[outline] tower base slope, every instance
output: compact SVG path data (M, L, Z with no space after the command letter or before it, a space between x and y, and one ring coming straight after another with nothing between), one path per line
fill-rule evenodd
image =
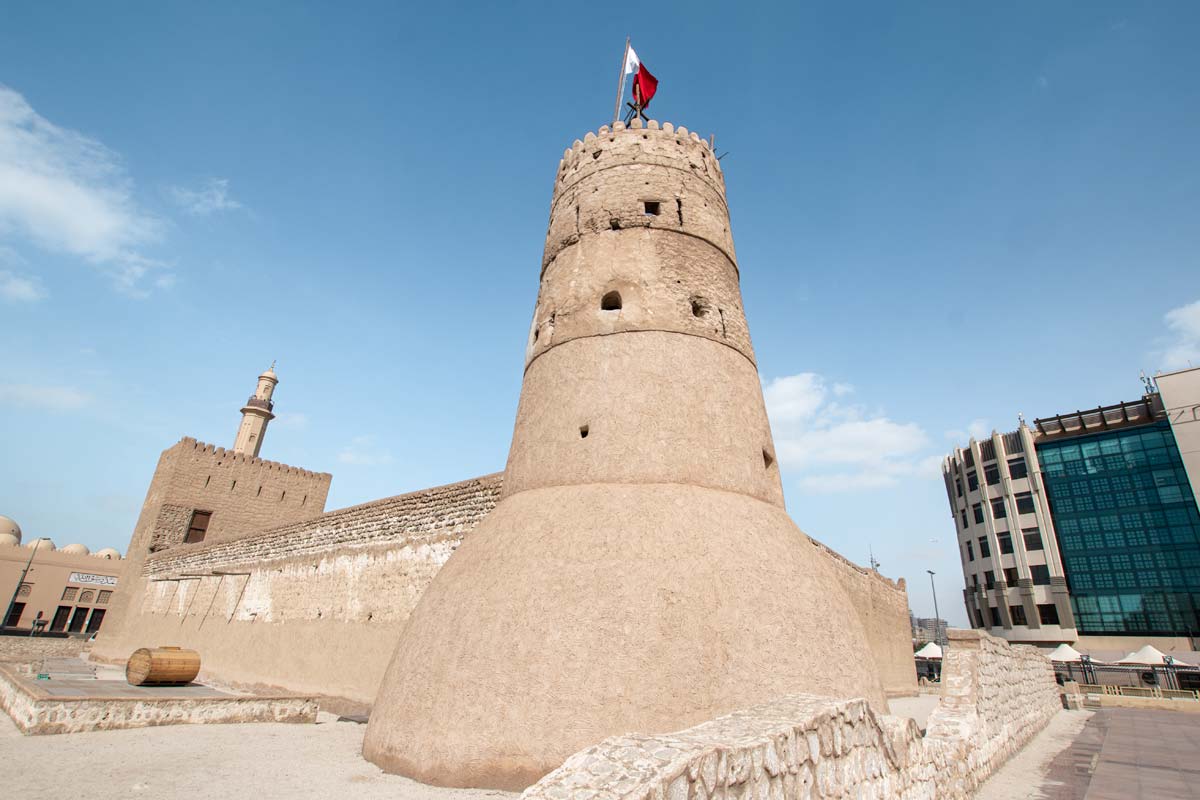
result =
M412 614L383 680L365 737L363 755L386 770L438 785L520 789L533 783L579 749L614 734L667 732L789 693L802 692L838 697L863 697L880 711L885 709L879 674L860 621L828 562L780 508L741 494L676 484L634 485L595 484L530 490L505 498L445 565Z

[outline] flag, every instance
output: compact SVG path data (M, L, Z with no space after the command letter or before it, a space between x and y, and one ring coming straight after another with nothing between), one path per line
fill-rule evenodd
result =
M656 92L658 81L646 68L631 46L629 46L624 68L624 74L635 74L633 81L633 94L635 103L644 108L648 104Z

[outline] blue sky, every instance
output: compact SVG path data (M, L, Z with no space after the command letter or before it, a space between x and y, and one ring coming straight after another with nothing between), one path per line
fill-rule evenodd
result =
M478 4L255 4L25 4L6 7L0 38L0 508L34 536L125 548L159 452L185 434L228 447L256 375L278 358L277 412L263 456L334 474L330 509L502 469L511 434L554 172L564 146L609 120L625 34L660 81L652 115L716 137L726 172L746 308L772 414L791 515L806 531L863 564L871 547L887 575L909 577L913 610L932 613L926 569L936 569L942 614L965 623L953 527L936 462L970 431L1014 428L1018 410L1030 418L1138 397L1138 372L1200 362L1200 48L1200 7L1193 3L832 4L599 6Z

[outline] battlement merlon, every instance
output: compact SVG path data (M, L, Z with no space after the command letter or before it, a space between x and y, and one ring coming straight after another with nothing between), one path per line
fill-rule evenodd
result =
M276 470L286 474L292 474L309 478L323 478L332 480L332 473L311 471L303 468L265 459L206 443L195 438L183 436L175 446L186 445L192 450L206 452L217 458L235 463L262 467L269 470Z
M682 234L701 239L721 251L736 274L737 270L723 175L709 143L683 127L651 121L644 126L637 120L633 126L602 127L598 133L589 133L565 152L556 176L542 266L543 275L560 252L585 235L627 229L649 228Z

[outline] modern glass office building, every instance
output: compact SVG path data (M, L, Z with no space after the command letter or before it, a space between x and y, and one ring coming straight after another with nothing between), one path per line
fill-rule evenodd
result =
M1160 383L1138 401L1040 419L1013 432L993 436L956 449L942 462L946 488L957 531L965 581L964 600L973 626L1014 641L1044 644L1078 641L1081 636L1189 637L1193 643L1200 639L1200 512L1196 497L1200 471L1200 368L1157 376Z
M1041 442L1036 445L1078 630L1082 634L1141 634L1159 636L1191 636L1200 634L1200 513L1168 421L1161 419L1148 425Z

